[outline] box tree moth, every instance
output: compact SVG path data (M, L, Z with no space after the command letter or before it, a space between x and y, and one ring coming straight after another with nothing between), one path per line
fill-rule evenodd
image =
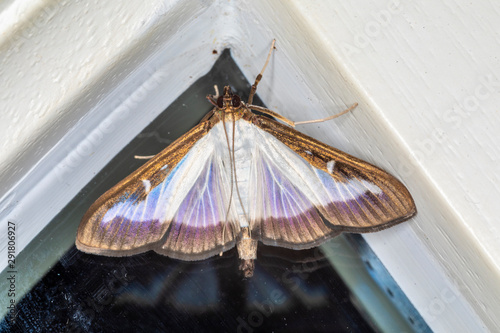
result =
M240 267L245 277L253 276L258 240L265 244L299 250L314 247L342 232L364 233L382 230L412 217L416 212L414 201L405 186L394 177L379 168L318 141L293 129L296 124L329 120L347 112L354 106L339 114L318 121L293 122L270 110L252 104L253 97L274 48L274 40L266 62L252 87L247 104L226 85L221 96L206 96L215 107L197 125L99 198L84 215L77 233L76 245L79 250L89 253L110 256L128 256L151 250L166 256L183 260L201 260L231 249L236 245L241 262ZM260 111L285 123L251 112Z

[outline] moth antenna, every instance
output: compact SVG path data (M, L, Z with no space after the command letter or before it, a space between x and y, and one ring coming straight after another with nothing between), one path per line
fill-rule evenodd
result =
M218 107L217 102L218 96L219 98L219 93L218 86L216 85L214 85L215 95L210 95L209 93L206 97L209 102L216 107ZM206 117L205 115L204 120Z
M295 122L269 109L255 105L246 105L249 109L257 111L266 114L282 121L292 127L299 125L328 121L341 116L351 111L358 106L358 103L354 103L351 107L341 112L331 116L324 118L313 120Z
M306 124L317 123L321 122L328 121L341 116L351 111L358 106L358 103L354 103L352 106L345 110L341 112L331 116L320 119L314 120L304 121L294 122L294 126L299 125Z
M229 203L226 212L225 218L225 222L223 226L222 237L222 244L224 244L225 229L230 209L232 203L233 191L233 166L232 168L233 162L230 148L230 144L227 131L225 124L225 113L223 110L222 115L222 121L228 149L230 161L230 179L231 179L230 183L231 187L230 192Z
M257 86L260 81L262 78L264 72L270 60L272 53L275 48L275 44L276 40L274 38L265 63L261 71L257 76L255 81L251 88L251 89L247 103L248 104L252 104L253 98L256 92Z

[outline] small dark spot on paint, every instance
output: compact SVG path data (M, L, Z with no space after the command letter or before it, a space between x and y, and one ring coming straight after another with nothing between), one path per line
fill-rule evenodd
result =
M214 49L212 52L212 54L218 54L218 51Z

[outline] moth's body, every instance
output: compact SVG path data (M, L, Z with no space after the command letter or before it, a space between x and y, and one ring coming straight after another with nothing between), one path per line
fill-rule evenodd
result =
M253 157L255 156L256 150L253 132L249 131L250 125L247 121L238 117L238 113L233 113L227 118L233 118L234 123L235 133L242 134L233 136L232 128L233 126L232 122L221 121L214 126L209 134L207 139L212 140L214 147L219 148L218 153L223 161L224 173L230 176L231 172L230 168L234 162L234 173L236 176L232 184L234 190L228 189L228 193L232 193L232 197L231 201L235 208L235 223L239 224L241 230L241 234L236 243L239 256L243 261L241 268L248 275L252 274L254 267L253 260L257 258L257 240L251 238L248 212L250 212L249 202L250 198L250 187ZM232 150L227 149L227 142L234 143ZM234 151L234 160L232 163L230 156Z
M403 221L416 213L414 202L404 185L383 170L322 143L272 119L254 114L251 109L266 113L292 125L291 121L269 110L250 104L261 76L260 73L250 93L249 103L244 103L225 86L223 95L216 99L209 96L209 100L215 107L199 124L99 198L85 214L78 230L76 245L80 250L90 253L113 256L126 256L150 250L181 260L201 260L228 250L236 245L242 262L240 268L246 277L252 276L257 255L257 242L294 249L305 249L313 247L342 232L370 232L383 229Z
M248 120L242 118L243 114L248 115L248 111L244 110L240 107L236 108L228 106L224 113L215 113L212 122L217 122L203 140L210 142L210 146L214 147L213 156L221 162L224 175L229 176L233 171L236 176L233 180L228 179L225 184L230 186L224 192L232 194L225 223L231 223L239 225L241 233L237 239L236 244L239 256L243 261L240 267L248 277L253 274L254 265L253 260L257 258L257 239L252 239L251 235L248 212L251 211L249 207L251 174L252 170L252 160L256 153L255 134L251 129L251 125ZM234 155L234 161L231 160ZM230 169L234 166L233 170Z

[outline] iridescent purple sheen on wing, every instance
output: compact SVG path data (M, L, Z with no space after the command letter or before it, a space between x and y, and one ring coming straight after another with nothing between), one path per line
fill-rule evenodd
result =
M227 208L224 204L224 191L227 191L222 184L222 176L218 164L212 160L209 161L181 204L173 219L164 244L159 252L177 258L199 258L203 258L212 255L223 248L234 245L233 225L235 221L231 218L225 216Z
M137 243L142 244L147 242L152 237L161 233L162 225L158 220L150 221L145 221L138 223L137 221L122 217L115 217L110 223L114 227L103 231L104 241L107 243L111 244L110 248L119 250L130 248Z
M262 202L260 211L262 216L255 224L260 226L260 238L263 243L270 245L276 245L295 248L307 248L313 246L327 238L335 232L327 227L324 223L318 211L304 193L296 186L270 161L263 158L258 164L257 168L260 179L258 181L266 186L262 186L262 192L257 196Z
M222 222L215 225L210 225L202 229L196 227L192 227L185 224L173 221L169 230L169 234L161 248L154 250L161 254L174 258L185 260L199 260L207 258L234 247L235 243L234 235L234 225ZM222 233L226 235L222 239Z
M160 184L146 193L146 189L143 183L137 185L134 193L122 195L106 212L98 224L94 233L96 238L101 240L101 244L106 245L111 249L124 250L140 246L152 242L158 241L161 237L165 229L162 225L165 208L158 204L159 199L167 187L171 176L166 178L164 182Z

